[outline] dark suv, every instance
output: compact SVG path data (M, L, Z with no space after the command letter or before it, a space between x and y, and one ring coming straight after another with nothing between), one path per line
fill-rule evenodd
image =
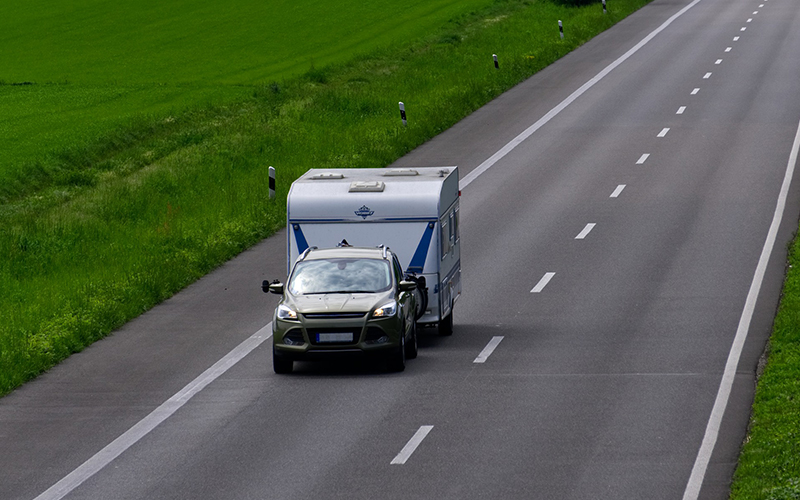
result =
M285 287L282 283L263 284L263 290L283 295L273 317L273 364L275 373L291 373L294 360L321 359L335 354L352 353L386 356L390 370L397 371L405 370L405 360L417 357L415 282L405 280L397 258L389 248L340 247L327 249L311 247L297 259Z

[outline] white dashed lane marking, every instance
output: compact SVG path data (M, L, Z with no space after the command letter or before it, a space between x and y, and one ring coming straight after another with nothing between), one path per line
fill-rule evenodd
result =
M406 462L429 433L433 429L433 425L422 425L419 429L395 458L391 462L392 465L404 465Z
M691 91L691 95L697 95L700 90L700 88L694 88L692 92Z
M703 78L705 79L709 79L713 73L709 72L705 74Z
M663 128L659 133L657 136L657 137L662 138L666 136L670 129L671 128Z
M622 184L617 186L610 196L610 198L615 198L619 197L622 192L625 189L626 185Z
M586 238L596 225L596 223L588 223L583 229L575 238L577 240L581 240Z
M684 113L686 109L686 106L680 106L675 114L680 115Z
M642 154L640 158L637 160L636 164L639 165L643 164L646 162L650 155L649 153L644 153L646 154Z
M540 293L555 275L555 272L547 272L530 292L531 293Z
M503 336L494 336L478 356L472 363L484 363L488 358L494 351L503 339Z

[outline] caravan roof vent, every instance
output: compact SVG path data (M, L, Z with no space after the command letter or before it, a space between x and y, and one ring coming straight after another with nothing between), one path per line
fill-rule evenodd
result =
M420 173L416 170L408 168L397 168L395 169L391 169L385 172L383 176L416 176Z
M322 180L339 179L343 179L344 175L340 173L326 172L322 172L324 173L319 173L312 176L311 177L312 180Z
M355 181L350 184L349 192L383 192L385 187L384 182L378 181Z

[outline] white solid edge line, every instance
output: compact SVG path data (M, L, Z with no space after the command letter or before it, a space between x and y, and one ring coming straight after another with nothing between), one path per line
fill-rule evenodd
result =
M396 457L391 461L390 465L403 465L410 457L421 443L434 427L433 425L422 425L417 431Z
M585 239L585 238L593 229L596 225L596 223L587 223L585 227L583 229L575 238L576 239Z
M557 273L553 272L546 272L540 280L530 292L531 293L540 293L553 277Z
M706 429L705 434L684 493L683 500L694 500L698 498L720 429L722 420L732 388L736 371L744 344L748 334L751 320L763 281L767 265L775 243L784 212L790 186L800 150L800 122L792 148L771 225L763 248L758 263L738 326L711 414Z
M488 358L494 351L503 339L503 336L494 336L472 363L484 363Z
M190 399L223 374L265 341L272 336L271 322L244 341L156 409L73 471L37 497L35 500L60 500L111 462L136 443L186 404Z
M703 0L694 0L672 16L638 43L588 81L546 114L530 126L464 177L459 183L459 189L464 189L487 170L548 122L617 67L634 54L677 19Z
M615 198L619 197L622 192L625 189L626 185L622 184L617 186L610 196L610 198Z

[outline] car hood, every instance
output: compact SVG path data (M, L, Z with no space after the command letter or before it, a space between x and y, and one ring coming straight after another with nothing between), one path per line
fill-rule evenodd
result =
M344 293L318 294L287 297L287 305L291 305L296 311L304 314L315 313L333 313L362 312L366 313L388 301L392 300L392 295L390 291L389 293Z

